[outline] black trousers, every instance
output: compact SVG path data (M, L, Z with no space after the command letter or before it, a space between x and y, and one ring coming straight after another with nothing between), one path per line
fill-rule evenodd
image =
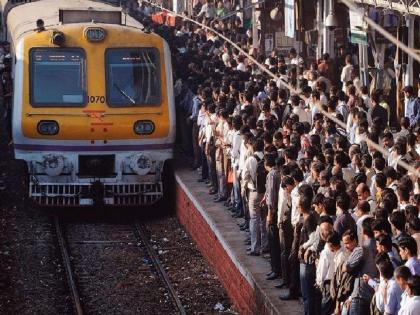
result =
M268 236L268 240L270 252L270 258L271 270L279 275L281 275L281 269L282 271L281 264L280 246L279 235L279 230L277 226L277 223L272 223L274 224L269 224L267 228Z
M321 290L321 297L322 295L321 302L321 315L330 315L334 312L335 306L334 300L332 298L330 294L330 280L326 280L322 286L320 292Z
M282 274L283 276L283 280L286 285L290 285L290 271L289 258L291 250L293 239L293 230L292 226L290 222L285 222L280 225L279 234L280 256Z
M297 223L293 228L293 239L288 264L289 262L290 268L290 285L289 283L290 294L296 296L300 295L300 264L298 254L299 256L299 250L300 232L302 227L302 223Z
M200 149L200 154L202 170L202 174L201 178L204 179L208 179L209 175L208 165L207 162L207 158L205 153L203 149L201 147Z

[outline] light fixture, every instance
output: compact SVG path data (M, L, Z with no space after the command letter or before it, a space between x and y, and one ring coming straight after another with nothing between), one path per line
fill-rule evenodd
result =
M338 27L338 22L336 17L334 13L334 9L333 0L330 0L329 5L330 11L325 21L325 25L329 30L333 30Z
M282 17L282 13L280 9L281 7L281 5L279 1L276 4L275 8L273 8L270 12L270 18L275 21L279 21Z

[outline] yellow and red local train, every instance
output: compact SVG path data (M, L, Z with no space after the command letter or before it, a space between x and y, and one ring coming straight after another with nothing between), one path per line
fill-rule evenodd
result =
M1 0L3 19L8 40L11 44L14 88L12 122L15 159L26 161L29 178L29 196L37 203L43 205L71 205L75 206L100 204L119 205L143 205L157 203L163 196L163 173L165 162L172 158L175 133L175 115L170 53L167 43L158 35L145 32L141 24L129 16L125 16L118 8L99 2L84 0L45 0L30 2ZM42 19L44 26L36 25L38 19Z

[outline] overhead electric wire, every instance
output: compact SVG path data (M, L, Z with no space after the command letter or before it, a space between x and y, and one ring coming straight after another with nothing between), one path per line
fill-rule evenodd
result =
M147 0L141 0L144 2L148 3L153 6L158 8L163 11L168 12L179 17L184 20L189 21L215 34L227 42L228 42L242 54L244 55L255 64L264 72L271 76L275 80L294 94L299 96L303 100L307 101L308 99L306 96L299 92L292 86L285 82L250 55L234 42L214 29L202 23L188 17L182 14L177 13L162 6ZM322 114L345 130L347 127L345 123L324 110L320 104L314 104ZM380 152L387 157L391 154L377 143L365 137L363 139L367 144L371 146L376 150ZM418 178L420 174L415 168L400 159L394 161L402 167L413 174ZM376 29L380 32L387 38L392 38L392 42L400 43L398 40L369 18L366 18L369 20L368 24L372 23L376 25ZM404 46L400 45L401 49L411 56L415 55L413 51L405 45ZM348 0L340 0L344 3L351 9L358 9L348 2ZM420 56L416 56L416 60L420 61ZM386 35L381 32L387 33L387 37Z

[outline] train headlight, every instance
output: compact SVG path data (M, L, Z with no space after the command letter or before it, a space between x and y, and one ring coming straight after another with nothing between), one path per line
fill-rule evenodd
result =
M146 154L143 153L138 155L133 156L130 160L130 167L133 171L139 175L145 175L150 172L152 165L152 160L150 156Z
M87 40L91 42L99 42L104 40L106 36L106 33L105 29L98 27L87 27L84 31L84 35Z
M64 159L62 156L54 155L48 155L44 157L43 166L46 174L50 176L57 176L61 174L64 168Z
M37 128L38 133L44 135L54 135L58 134L59 130L59 126L57 122L56 121L48 120L43 120L38 123Z
M153 122L148 120L140 120L134 123L134 132L139 135L148 135L153 133L155 129L155 126Z

